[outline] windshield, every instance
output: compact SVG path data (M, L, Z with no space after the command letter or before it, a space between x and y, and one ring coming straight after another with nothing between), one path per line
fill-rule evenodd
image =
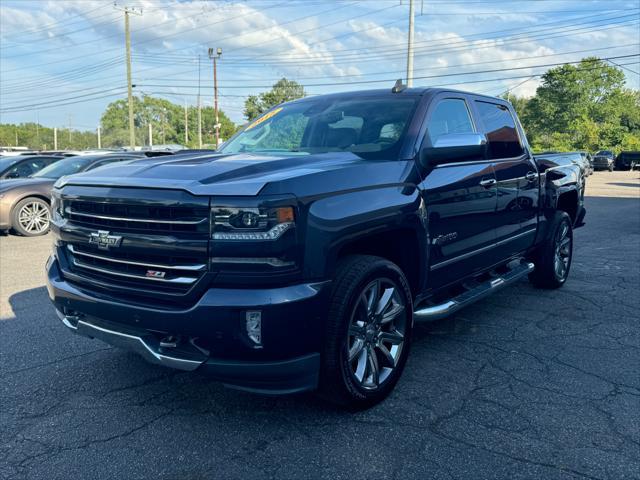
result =
M613 154L613 152L611 151L598 151L596 154L596 155L601 156L612 156Z
M285 105L275 108L248 124L242 132L221 147L221 153L249 153L303 155L331 152L352 152L364 157L390 156L399 151L405 136L405 132L417 101L417 97L395 96L393 97L366 97L350 98L320 97Z
M91 162L95 159L93 158L70 157L58 161L44 168L31 176L34 178L46 178L57 179L63 176L73 174L79 172Z
M16 163L19 158L13 157L0 157L0 172L2 172L9 167L15 163Z

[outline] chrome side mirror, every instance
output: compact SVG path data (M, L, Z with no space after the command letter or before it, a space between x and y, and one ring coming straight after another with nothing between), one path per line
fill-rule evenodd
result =
M487 147L487 140L485 135L480 133L451 133L441 135L436 139L433 145L423 148L420 155L420 161L425 167L427 164L434 165L459 161L484 159Z

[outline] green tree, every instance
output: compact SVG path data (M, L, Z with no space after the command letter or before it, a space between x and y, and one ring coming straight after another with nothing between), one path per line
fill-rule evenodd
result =
M0 146L21 146L36 150L43 149L54 149L54 129L34 123L24 123L22 124L0 124ZM88 149L97 147L97 134L92 131L83 131L63 129L58 129L58 149Z
M248 121L256 118L271 108L284 102L290 101L295 99L304 97L305 93L302 85L294 81L283 78L274 84L270 91L261 93L257 95L250 95L245 102L244 114Z
M151 124L154 145L163 144L179 144L194 148L198 146L198 132L197 107L187 107L187 113L189 141L185 144L185 123L184 106L173 103L168 100L144 95L140 97L134 97L134 121L137 145L149 145L149 125ZM128 130L128 112L126 100L117 100L108 105L100 120L103 130L104 145L113 146L127 146L129 141ZM203 144L215 144L214 135L215 114L213 107L204 107L202 111L202 120ZM219 110L219 118L221 125L221 138L228 139L236 130L236 126L226 115L223 111Z
M640 135L640 100L638 92L624 88L625 80L624 73L619 68L613 67L598 58L584 58L578 65L564 65L547 71L542 78L542 85L537 89L535 97L517 107L531 143L536 149L549 149L568 150L577 149L596 150L604 147L619 146L627 134L632 138Z

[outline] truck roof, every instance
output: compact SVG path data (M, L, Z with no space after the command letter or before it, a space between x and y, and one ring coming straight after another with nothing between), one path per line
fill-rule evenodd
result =
M505 102L505 100L501 98L489 96L477 93L447 88L437 87L413 87L406 88L400 92L394 93L391 88L347 91L318 95L311 97L305 97L285 103L296 103L320 96L327 97L342 97L346 96L350 98L357 97L386 96L421 96L427 94L435 94L445 92L449 92L466 94L483 97L494 100Z

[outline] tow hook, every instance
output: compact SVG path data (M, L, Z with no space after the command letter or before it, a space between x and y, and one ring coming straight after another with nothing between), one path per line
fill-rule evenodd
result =
M164 348L176 348L178 343L178 338L173 335L169 335L161 339L159 343L159 347Z

